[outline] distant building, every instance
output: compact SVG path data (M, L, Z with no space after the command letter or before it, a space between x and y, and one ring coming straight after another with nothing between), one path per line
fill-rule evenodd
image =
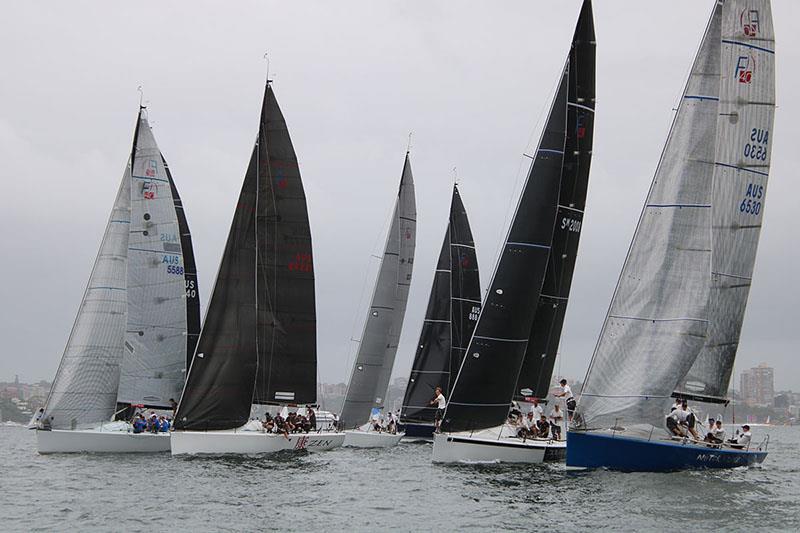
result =
M753 406L772 406L775 398L774 383L774 369L763 363L756 367L743 371L740 376L740 389L742 398L746 404Z

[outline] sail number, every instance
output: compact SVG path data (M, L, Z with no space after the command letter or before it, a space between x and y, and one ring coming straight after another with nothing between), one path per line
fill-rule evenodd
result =
M763 198L764 190L763 185L753 183L749 183L744 197L740 204L739 208L740 212L753 215L757 215L761 212L762 204L761 199Z
M186 294L187 298L195 298L197 294L196 290L195 281L193 280L186 280L185 282Z
M180 275L184 275L184 269L182 266L174 265L168 265L167 268L167 273L170 274Z
M477 321L478 318L480 313L480 306L472 306L471 310L467 318L471 321Z
M578 220L567 217L563 217L561 223L561 228L562 230L566 229L571 232L579 233L581 228L582 222L581 220Z
M743 157L756 160L766 161L767 155L767 147L769 140L769 130L758 128L751 128L750 143L745 144L743 151Z

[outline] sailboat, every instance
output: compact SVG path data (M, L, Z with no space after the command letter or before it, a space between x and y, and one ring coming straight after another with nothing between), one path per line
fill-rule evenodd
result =
M527 438L519 436L519 428L506 424L513 398L524 388L548 389L570 287L583 217L591 156L594 109L595 40L591 2L586 0L582 6L571 46L538 148L535 154L476 325L450 396L439 433L434 435L433 462L493 462L536 463L563 457L565 442L551 438Z
M198 286L191 237L180 197L166 162L156 144L144 107L140 107L130 158L125 170L93 269L37 430L39 453L74 452L154 452L170 450L169 433L134 433L126 420L112 420L133 407L169 410L183 387L188 356L194 351L200 329Z
M449 396L451 379L460 368L464 353L480 313L481 297L478 265L475 247L466 211L457 186L454 184L450 208L449 221L436 267L425 316L402 405L400 420L407 438L433 439L436 408L430 405L436 387L441 387L445 397Z
M689 468L725 468L762 462L766 456L765 446L736 447L707 443L672 435L664 428L671 397L708 403L725 403L752 276L763 213L770 158L774 112L774 38L769 0L715 0L714 7L690 74L586 376L573 429L568 432L567 466L600 467L631 471L662 471Z
M258 135L243 183L202 330L177 410L172 440L172 454L234 454L267 453L285 450L320 450L341 446L344 433L315 430L308 433L279 434L266 432L259 421L250 419L253 406L312 406L316 401L317 360L315 290L311 234L305 195L296 156L287 127L269 80L264 91Z
M347 428L344 446L361 447L390 447L396 445L404 435L400 432L392 433L372 430L371 416L378 416L385 405L385 399L402 329L412 275L416 236L416 212L414 187L409 155L406 153L401 179L379 272L348 386L340 418L340 426Z

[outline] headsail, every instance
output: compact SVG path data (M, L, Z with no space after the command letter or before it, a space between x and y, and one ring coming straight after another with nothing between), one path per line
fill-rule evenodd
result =
M769 0L726 0L722 13L721 78L716 153L712 202L712 244L711 289L709 300L709 333L705 345L678 389L678 394L706 401L726 401L752 277L763 216L770 162L775 103L774 36Z
M316 398L316 324L312 248L305 198L296 157L283 117L269 83L265 89L258 136L244 180L202 331L176 416L176 428L194 430L230 429L242 426L248 419L252 403L281 402L313 403Z
M340 419L348 427L358 425L368 420L372 409L383 407L404 318L412 274L416 234L416 211L413 178L408 154L406 154L399 190L392 217L383 257L364 329L350 379Z
M444 432L487 428L502 424L506 418L524 356L547 265L559 198L559 192L566 133L568 64L562 73L545 128L526 180L496 267L476 326L451 393L441 428Z
M132 153L130 236L128 243L127 294L127 322L117 398L118 403L141 404L152 407L170 407L169 400L178 397L183 386L185 374L187 335L187 321L184 260L181 233L172 191L173 187L143 109L139 113Z
M587 428L610 427L619 423L630 424L647 423L661 426L665 405L679 379L688 371L705 341L708 325L709 272L711 259L711 199L719 93L720 22L722 7L716 4L696 57L644 207L584 383L579 405L580 422Z
M110 420L115 410L126 323L126 284L127 254L130 219L130 161L125 170L93 269L45 407L44 419L52 418L51 425L54 429L93 428L99 422Z
M411 421L433 423L436 409L428 404L434 395L434 387L441 386L446 397L450 395L450 383L460 367L464 352L471 337L480 311L481 297L477 256L468 218L457 187L454 185L451 203L449 221L435 272L425 317L402 406L401 422Z
M568 99L566 140L557 217L544 281L531 330L524 360L515 391L516 399L528 397L544 398L548 395L550 383L565 317L583 222L592 153L595 97L595 37L591 3L584 2L573 38L569 59Z

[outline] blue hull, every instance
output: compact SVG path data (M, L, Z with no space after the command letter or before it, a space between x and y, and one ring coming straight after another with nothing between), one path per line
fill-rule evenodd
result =
M750 465L763 462L767 455L766 451L751 451L715 448L669 441L650 441L642 439L581 431L568 431L566 464L571 467L600 468L623 471L665 472L689 469L716 468L731 468Z
M432 440L435 427L433 424L409 423L404 423L404 429L406 438L417 438L421 439Z

